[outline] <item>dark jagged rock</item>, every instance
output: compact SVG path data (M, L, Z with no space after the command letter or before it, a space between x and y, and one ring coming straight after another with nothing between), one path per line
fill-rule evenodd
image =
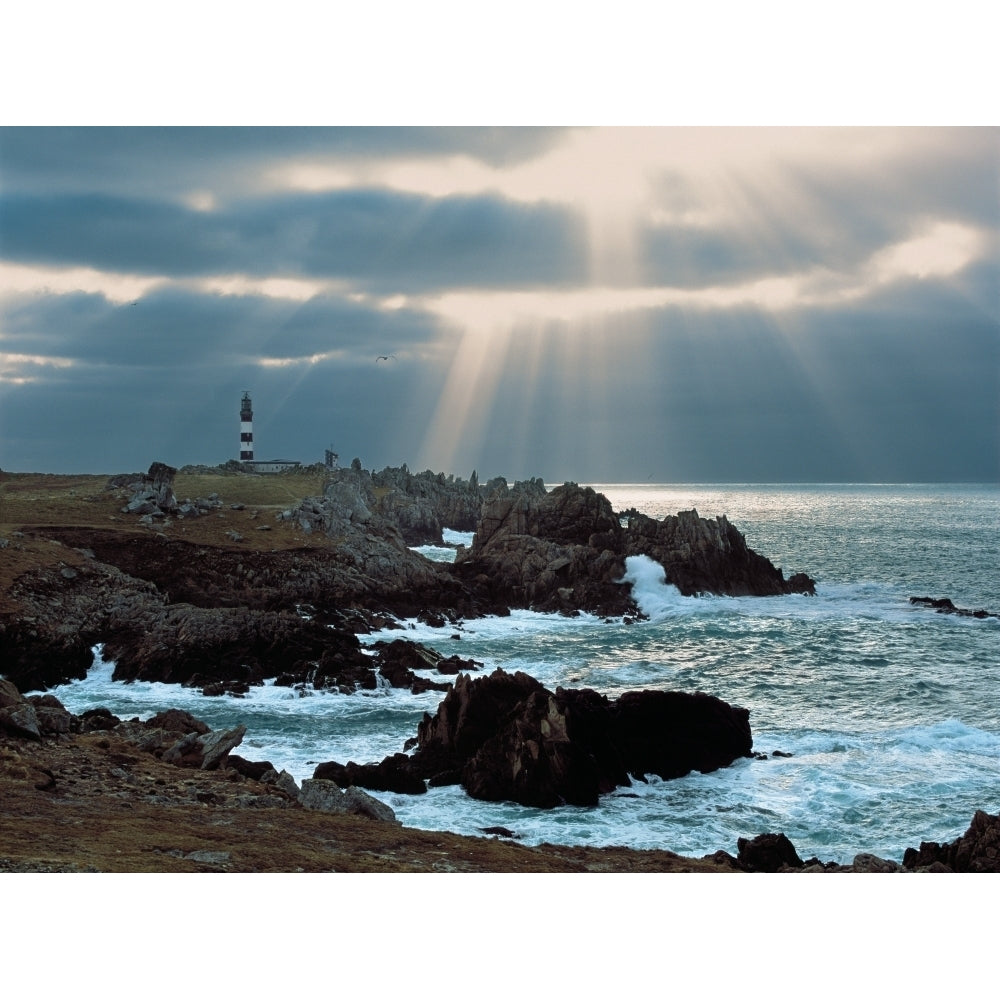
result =
M271 761L250 761L236 754L229 753L225 762L227 767L246 777L259 781L268 773L279 774Z
M1000 814L992 815L982 810L977 810L966 833L949 844L942 845L935 842L921 842L919 849L909 848L904 852L903 867L910 870L932 870L966 873L1000 872Z
M590 489L567 484L541 497L522 494L496 499L488 505L470 548L457 554L454 572L491 606L530 607L542 611L563 611L592 610L599 613L618 614L630 606L629 586L621 582L623 576L622 529L606 498Z
M723 515L713 519L700 518L696 509L665 517L661 522L642 515L630 518L624 541L624 556L645 555L663 565L667 580L688 596L705 593L733 596L773 596L791 593L815 593L815 582L803 574L796 574L786 582L780 569L775 568L771 562L748 547L745 538Z
M491 801L508 800L546 809L562 804L594 805L599 796L648 773L671 779L694 770L712 771L750 753L752 746L748 712L708 695L673 692L632 692L614 702L589 689L547 691L537 680L521 672L510 674L499 670L475 680L462 673L434 716L426 715L418 728L417 749L410 758L400 754L390 759L394 768L427 781L432 786L460 782L472 797ZM349 776L353 782L366 788L371 772L354 770ZM345 776L331 764L325 774Z
M285 612L257 612L246 609L205 609L183 605L170 607L148 621L142 630L130 629L105 640L104 656L115 661L114 679L160 681L202 686L211 682L238 680L259 684L266 678L289 672L303 682L313 683L318 675L322 685L330 686L339 666L355 665L369 672L369 665L355 634L333 630Z
M327 762L316 766L313 778L333 781L342 788L353 786L361 787L376 791L389 791L407 794L422 794L426 792L426 784L422 779L414 775L410 768L410 758L401 753L386 758L377 764L359 764L352 762L342 765L335 762Z
M783 833L766 833L750 839L738 838L738 862L746 871L775 873L782 870L801 869L805 866L792 844Z
M85 634L64 634L56 623L12 619L4 622L0 620L0 661L5 675L23 691L45 689L72 680L84 679L93 662L92 643Z
M911 604L933 609L939 613L952 614L964 617L970 617L978 619L995 618L1000 618L1000 613L987 611L983 609L973 610L957 607L950 598L932 598L924 596L911 596L909 600Z
M456 674L463 670L477 670L481 665L472 660L464 660L456 656L446 658L428 647L410 640L399 639L389 642L379 641L374 644L375 654L373 661L380 675L393 686L409 688L415 693L431 690L448 691L451 683L434 681L418 676L414 671L432 669L442 673Z
M454 572L488 601L546 611L588 610L604 614L620 614L632 608L629 585L622 583L627 556L646 555L663 565L667 580L687 596L702 593L763 596L796 592L814 593L814 582L802 573L788 579L766 559L747 547L744 537L723 516L712 520L700 518L695 510L658 520L640 515L631 518L624 529L606 497L589 488L567 483L543 496L518 495L499 498L487 506L470 549L458 552Z

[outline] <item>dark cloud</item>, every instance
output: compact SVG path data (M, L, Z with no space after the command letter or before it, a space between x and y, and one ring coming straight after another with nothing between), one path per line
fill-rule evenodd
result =
M27 298L8 311L5 321L5 348L13 354L51 353L72 360L104 365L111 369L158 366L189 368L208 365L228 365L264 359L304 358L338 351L348 363L370 363L379 352L415 349L441 336L429 316L409 310L379 310L339 298L319 296L302 303L259 296L213 295L167 290L152 293L131 304L111 304L103 296L78 294L47 298Z
M0 199L0 251L9 259L54 266L84 265L113 271L181 277L232 273L350 279L361 287L392 292L431 291L466 284L488 287L516 284L567 283L585 275L581 223L569 211L551 206L512 205L493 197L439 199L367 190L263 199L239 204L221 212L200 212L161 202L136 200L100 195L15 195Z
M6 190L122 193L171 198L195 188L218 185L222 194L250 185L265 166L296 157L335 157L349 159L374 159L399 156L420 157L465 154L495 166L505 166L533 157L558 142L566 130L546 128L447 127L229 128L78 128L0 128L0 177Z

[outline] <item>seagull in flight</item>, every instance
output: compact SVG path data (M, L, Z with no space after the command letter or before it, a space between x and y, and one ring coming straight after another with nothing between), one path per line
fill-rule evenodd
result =
M387 361L391 359L395 359L395 354L389 354L387 355L380 355L376 357L376 363L380 361Z

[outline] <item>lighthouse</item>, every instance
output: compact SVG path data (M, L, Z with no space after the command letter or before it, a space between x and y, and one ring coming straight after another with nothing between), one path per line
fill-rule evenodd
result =
M247 390L242 397L240 411L240 447L239 456L241 462L254 462L252 422L253 418L251 397Z

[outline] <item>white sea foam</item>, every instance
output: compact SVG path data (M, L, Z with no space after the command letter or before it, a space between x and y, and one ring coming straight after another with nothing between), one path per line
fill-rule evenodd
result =
M622 581L631 584L633 597L642 612L654 621L659 620L687 609L689 600L683 597L677 587L666 582L666 573L661 564L644 555L626 557L626 569Z
M442 528L442 539L447 545L454 546L462 545L471 546L474 538L474 532L459 531L447 528Z

